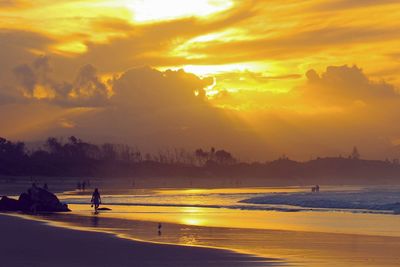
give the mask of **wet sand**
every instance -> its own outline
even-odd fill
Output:
[[[43,267],[64,266],[169,266],[268,266],[272,264],[263,259],[219,249],[183,246],[167,245],[142,242],[119,238],[111,234],[77,230],[51,226],[45,224],[41,222],[0,214],[0,228],[1,232],[0,253],[0,261],[2,266],[39,266]]]
[[[111,231],[121,236],[153,242],[197,246],[204,246],[224,248],[243,253],[253,254],[262,257],[275,259],[282,264],[301,266],[325,267],[342,266],[400,266],[400,257],[398,253],[400,249],[400,236],[371,235],[344,233],[322,232],[299,230],[260,229],[207,226],[195,225],[203,220],[198,217],[189,214],[186,220],[188,224],[168,223],[164,221],[169,217],[174,218],[187,215],[178,212],[178,208],[164,207],[132,207],[137,212],[116,212],[116,206],[112,206],[113,211],[103,212],[98,215],[93,215],[89,211],[60,214],[43,215],[38,218],[73,227],[82,227],[90,230]],[[228,214],[237,213],[238,217],[224,216],[224,209],[218,209],[219,216],[224,217],[226,222],[231,222],[241,217],[248,217],[255,215],[251,212],[227,210]],[[286,213],[294,221],[298,221],[301,217],[309,215],[318,216],[318,214],[292,213]],[[337,213],[341,219],[352,220],[353,214]],[[157,226],[159,221],[163,221],[161,235],[157,235]],[[354,214],[367,220],[376,215],[362,214]],[[201,215],[215,218],[217,215],[210,209],[211,215],[206,213]],[[72,205],[77,210],[79,205]],[[323,212],[320,216],[327,216]],[[373,219],[370,223],[377,223]],[[252,221],[247,219],[248,224]],[[196,215],[200,215],[198,210]]]

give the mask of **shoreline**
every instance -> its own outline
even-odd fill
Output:
[[[59,224],[54,225],[52,221],[31,219],[20,214],[6,214],[0,213],[0,226],[3,242],[0,242],[0,249],[3,253],[0,261],[7,266],[128,266],[246,266],[271,266],[279,263],[268,259],[239,253],[229,250],[196,246],[187,246],[141,241],[123,237],[111,232],[91,230]]]
[[[96,231],[108,231],[121,237],[158,244],[165,244],[222,249],[265,259],[272,259],[269,263],[280,265],[318,266],[331,267],[338,263],[344,266],[398,266],[400,259],[394,252],[400,248],[400,238],[392,236],[370,235],[348,233],[320,232],[291,229],[282,230],[241,228],[187,225],[162,221],[164,217],[177,212],[155,209],[149,210],[147,206],[143,209],[137,210],[132,213],[126,210],[121,215],[105,212],[100,216],[91,216],[89,210],[84,210],[84,214],[79,213],[65,214],[55,214],[43,215],[42,219],[47,222],[80,228]],[[157,225],[160,220],[163,224],[162,236],[158,236],[156,231]],[[198,219],[201,223],[201,218],[185,213],[189,218]],[[224,215],[223,218],[235,219],[233,217]],[[156,217],[148,219],[147,214],[153,217],[156,212]],[[203,214],[198,209],[196,215]],[[326,218],[324,213],[323,217],[317,216],[321,219]],[[215,217],[215,212],[210,216]],[[119,212],[113,208],[113,212]],[[350,214],[351,218],[355,214]]]

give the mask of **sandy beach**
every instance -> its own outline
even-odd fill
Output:
[[[61,201],[69,204],[71,212],[63,213],[43,213],[35,215],[9,214],[0,215],[0,224],[3,242],[0,246],[0,262],[8,266],[249,266],[287,265],[321,267],[346,266],[399,266],[400,260],[398,253],[400,246],[400,216],[377,210],[342,210],[321,208],[303,209],[299,206],[280,206],[246,203],[239,201],[262,195],[286,196],[288,200],[301,196],[309,188],[297,187],[268,188],[170,189],[141,189],[105,188],[101,190],[103,205],[111,209],[95,214],[89,204],[91,191],[68,191],[67,183],[53,183],[51,187],[66,191],[57,194]],[[348,201],[349,193],[354,198],[370,197],[376,204],[397,201],[397,188],[376,188],[350,187],[340,187],[341,201]],[[319,195],[330,197],[338,188],[333,186],[323,188],[327,191]],[[162,223],[162,231],[158,232],[158,223]],[[20,188],[24,187],[21,181]]]
[[[197,247],[166,245],[134,241],[117,237],[111,234],[95,232],[89,232],[50,226],[40,222],[7,215],[0,214],[1,241],[0,246],[0,260],[2,266],[39,266],[43,267],[50,266],[164,266],[269,266],[269,263],[261,259],[224,250]]]

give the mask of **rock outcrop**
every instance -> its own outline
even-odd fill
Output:
[[[19,209],[19,204],[18,200],[13,199],[6,196],[3,196],[0,201],[0,211],[18,211]]]
[[[17,201],[4,195],[0,201],[0,211],[11,211],[34,212],[65,212],[70,211],[67,205],[60,202],[58,198],[52,193],[44,189],[37,187],[33,187],[28,190],[28,193],[22,193]]]

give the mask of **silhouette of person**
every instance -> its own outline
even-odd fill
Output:
[[[48,184],[46,183],[45,182],[43,187],[47,192],[48,190]]]
[[[101,199],[100,194],[98,190],[98,188],[95,188],[94,192],[93,192],[91,200],[92,206],[92,207],[94,206],[95,213],[98,213],[98,207],[99,207],[101,203]]]
[[[86,185],[86,183],[84,182],[82,182],[82,191],[85,191]]]

